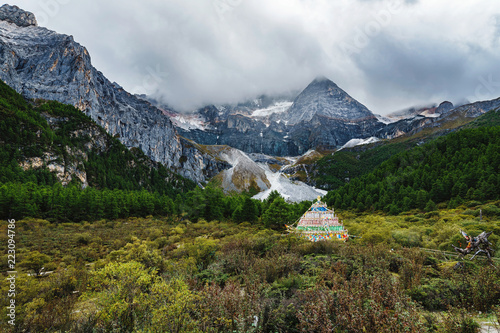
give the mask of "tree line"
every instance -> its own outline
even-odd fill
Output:
[[[255,223],[260,222],[266,227],[278,229],[283,228],[285,224],[298,219],[309,207],[312,203],[307,201],[300,203],[288,203],[276,192],[272,192],[266,200],[262,201],[252,199],[246,194],[226,196],[221,189],[212,187],[202,189],[198,187],[186,193],[180,193],[173,197],[168,195],[144,190],[136,191],[112,189],[98,189],[90,187],[83,189],[77,184],[63,187],[59,182],[51,186],[32,183],[6,183],[0,185],[0,219],[20,219],[29,217],[46,219],[55,222],[67,222],[94,221],[102,219],[115,219],[132,217],[163,216],[177,215],[182,219],[188,219],[195,222],[201,219],[208,221],[232,220],[238,223],[245,222]]]

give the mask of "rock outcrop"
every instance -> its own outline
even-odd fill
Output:
[[[71,138],[77,138],[83,142],[85,149],[74,147],[66,146],[64,150],[65,157],[51,150],[47,150],[39,157],[35,157],[27,158],[20,162],[20,166],[25,170],[46,168],[55,174],[59,182],[64,186],[68,185],[75,178],[79,180],[83,188],[90,186],[86,174],[84,163],[88,161],[88,152],[92,151],[102,153],[108,149],[108,141],[103,130],[94,124],[89,124],[83,128],[76,130],[71,133]],[[45,119],[52,130],[56,130],[63,123],[68,121],[67,118],[55,116],[47,113],[41,113],[42,117]]]
[[[435,113],[441,115],[441,116],[446,114],[450,111],[453,110],[454,106],[451,102],[447,101],[444,101],[438,106]]]
[[[30,12],[23,10],[16,6],[13,6],[6,4],[0,7],[0,20],[3,20],[21,27],[37,26],[37,22],[34,14]]]

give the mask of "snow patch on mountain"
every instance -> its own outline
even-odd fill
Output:
[[[253,199],[264,200],[269,196],[272,191],[277,191],[287,201],[292,202],[311,201],[315,199],[319,196],[323,196],[327,194],[327,191],[317,189],[301,182],[293,182],[278,172],[272,172],[267,165],[263,165],[260,167],[264,168],[267,178],[271,184],[270,188],[254,196]]]
[[[351,148],[360,145],[362,145],[374,143],[380,141],[380,139],[375,137],[369,137],[371,138],[363,139],[352,139],[342,146],[339,150],[339,151],[345,148]]]
[[[170,117],[170,118],[172,122],[176,127],[181,128],[187,131],[196,130],[205,130],[207,125],[206,124],[203,118],[198,114],[188,115],[176,114]]]
[[[432,113],[427,110],[419,114],[420,115],[430,118],[436,118],[440,117],[440,114],[438,113]]]
[[[282,113],[286,111],[290,108],[293,103],[294,102],[283,101],[282,102],[278,102],[266,108],[260,109],[253,111],[251,116],[254,117],[266,117],[272,115],[270,114],[278,113]]]
[[[233,165],[233,167],[239,164],[244,164],[249,165],[256,164],[248,155],[237,149],[231,148],[226,150],[225,150],[219,155],[221,159],[222,159]]]
[[[316,154],[317,153],[316,150],[312,149],[308,151],[301,156],[302,157],[309,157]]]
[[[215,146],[212,148],[221,150],[217,154],[218,158],[225,161],[231,165],[231,168],[220,173],[216,177],[220,182],[225,193],[237,192],[238,193],[252,189],[256,189],[259,191],[263,191],[269,188],[270,184],[263,169],[246,154],[240,150],[229,147]]]
[[[400,119],[397,119],[385,116],[379,115],[375,115],[377,119],[381,122],[385,124],[390,124],[398,121]]]
[[[326,195],[326,191],[320,190],[298,181],[292,181],[286,177],[280,172],[275,172],[264,162],[255,162],[258,161],[264,161],[272,157],[261,154],[253,154],[251,157],[240,150],[228,147],[212,146],[214,154],[219,158],[231,164],[231,168],[222,172],[216,177],[221,183],[223,189],[226,193],[247,191],[252,188],[259,190],[261,192],[252,198],[262,200],[267,198],[272,191],[278,191],[282,197],[291,202],[300,202],[306,200],[313,200],[320,196]]]

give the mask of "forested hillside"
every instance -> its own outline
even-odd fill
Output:
[[[466,200],[477,200],[481,201],[498,199],[500,192],[498,185],[500,181],[499,171],[500,163],[500,127],[496,126],[464,129],[447,135],[426,144],[398,154],[385,161],[373,171],[358,178],[353,179],[346,185],[327,194],[327,202],[335,207],[344,209],[371,210],[381,210],[395,214],[416,208],[430,210],[434,210],[437,203],[448,202],[450,207],[454,207]],[[486,116],[492,119],[498,119],[498,112],[493,112]],[[479,118],[479,122],[485,121]]]
[[[330,154],[320,159],[315,165],[314,180],[318,187],[329,190],[334,190],[348,183],[350,180],[370,172],[376,167],[394,155],[416,146],[416,142],[412,141],[407,141],[403,142],[383,142],[355,147],[338,151],[333,154]]]
[[[111,137],[90,119],[74,107],[51,101],[36,101],[29,103],[4,83],[0,81],[0,217],[5,218],[20,218],[25,216],[46,217],[56,220],[80,220],[106,217],[114,218],[132,215],[139,216],[172,212],[173,200],[177,194],[193,189],[194,183],[171,172],[161,165],[150,160],[138,149],[129,150],[116,139]],[[130,205],[125,207],[130,199]]]
[[[158,163],[153,162],[138,149],[129,150],[116,139],[110,136],[98,125],[74,107],[56,102],[39,100],[29,103],[12,89],[0,81],[0,182],[5,184],[11,182],[25,183],[30,182],[41,185],[51,185],[69,180],[74,184],[85,185],[98,189],[147,190],[173,196],[181,192],[194,188],[194,183],[174,174]],[[81,180],[86,178],[87,184],[83,184]]]

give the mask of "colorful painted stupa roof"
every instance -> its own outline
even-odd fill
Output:
[[[343,225],[339,220],[337,215],[335,214],[334,210],[328,209],[326,203],[322,202],[318,196],[318,201],[312,204],[308,211],[305,212],[298,222],[295,228],[288,226],[287,227],[290,231],[294,231],[299,233],[303,236],[313,241],[325,240],[332,239],[345,240],[348,238],[348,234]]]

